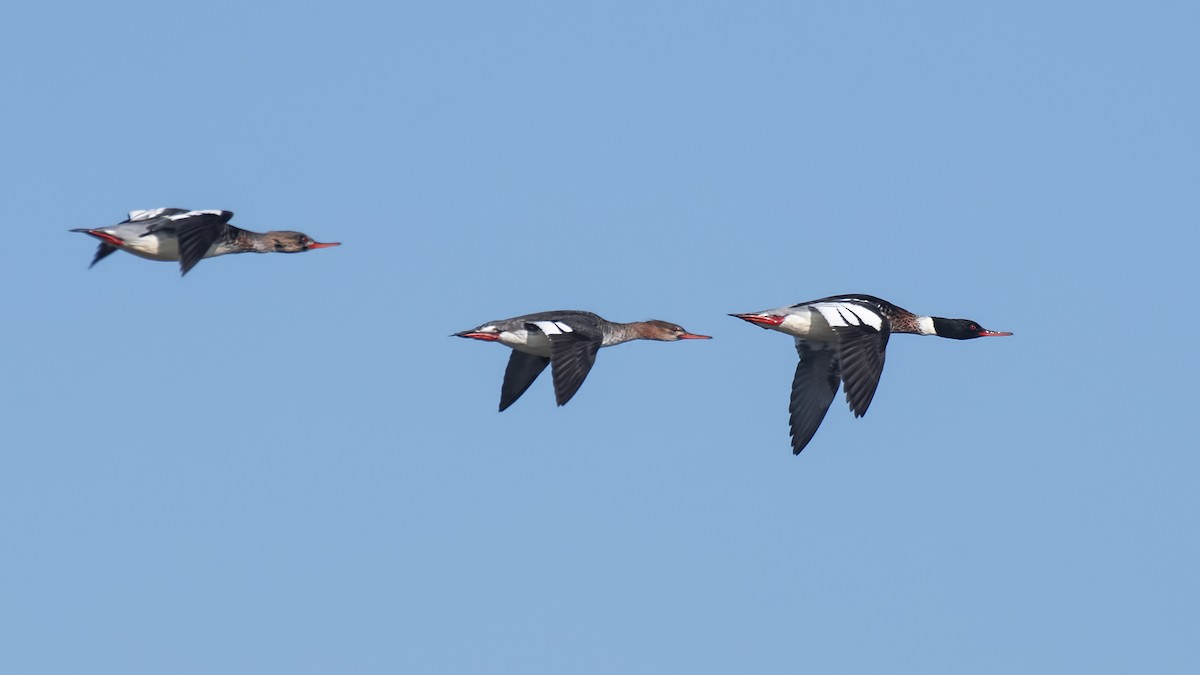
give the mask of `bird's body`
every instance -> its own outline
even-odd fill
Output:
[[[764,327],[794,336],[800,360],[795,372],[789,409],[793,452],[799,454],[815,434],[833,399],[839,385],[843,386],[850,409],[858,418],[865,414],[875,394],[884,365],[887,341],[892,333],[908,333],[960,339],[1008,335],[1012,333],[985,330],[970,320],[917,315],[882,299],[864,293],[834,296],[765,311],[730,315]]]
[[[91,265],[95,264],[118,249],[146,259],[162,261],[180,261],[181,274],[187,274],[201,259],[234,253],[253,252],[297,252],[340,245],[336,243],[318,243],[302,233],[289,231],[251,232],[229,224],[233,212],[213,210],[193,211],[174,208],[131,211],[125,221],[109,227],[99,228],[79,228],[71,231],[89,234],[101,242]]]
[[[672,341],[683,339],[706,339],[710,336],[690,334],[679,326],[656,320],[628,323],[610,322],[591,312],[572,310],[560,310],[532,314],[486,323],[476,328],[459,332],[455,336],[497,342],[513,349],[502,386],[500,410],[505,410],[523,394],[547,365],[551,365],[557,404],[565,405],[579,389],[591,368],[599,349],[637,339]]]

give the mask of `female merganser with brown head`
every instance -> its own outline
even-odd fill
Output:
[[[638,339],[673,341],[685,339],[710,339],[710,336],[689,333],[680,326],[663,321],[655,320],[626,323],[610,322],[591,312],[571,310],[561,310],[537,313],[491,322],[454,334],[459,337],[498,342],[513,349],[503,380],[499,410],[503,411],[514,403],[529,387],[547,365],[551,365],[557,405],[563,406],[575,395],[592,367],[599,349]]]
[[[271,252],[290,253],[337,246],[341,243],[318,243],[303,233],[290,231],[272,231],[261,233],[244,230],[229,224],[233,212],[214,210],[193,211],[175,208],[131,211],[126,220],[114,226],[94,229],[81,228],[70,230],[91,235],[101,242],[90,267],[118,249],[147,259],[165,261],[180,261],[181,274],[185,275],[202,259],[221,255],[250,252],[265,253]]]

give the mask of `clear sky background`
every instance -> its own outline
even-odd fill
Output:
[[[1195,406],[1200,168],[1199,8],[1193,3],[742,3],[365,3],[125,2],[33,2],[7,8],[0,26],[5,226],[0,474],[0,670],[12,673],[1197,673],[1200,602]],[[787,395],[796,358],[791,339],[725,316],[849,291],[879,295],[916,312],[971,319],[1016,337],[963,342],[897,335],[871,413],[855,421],[839,397],[807,451],[793,458],[787,436]],[[715,340],[606,348],[574,401],[556,409],[547,375],[505,414],[495,412],[508,349],[446,336],[489,320],[556,308],[589,309],[613,320],[668,319]],[[133,208],[231,209],[245,229],[296,229],[343,247],[298,255],[232,256],[204,261],[191,273],[119,253],[88,270],[96,242],[67,229],[114,224]]]

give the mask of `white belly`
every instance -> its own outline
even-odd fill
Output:
[[[176,261],[180,259],[177,238],[173,236],[167,236],[156,234],[151,234],[126,241],[124,249],[128,252],[147,259],[165,261]]]
[[[551,357],[551,347],[550,340],[540,331],[530,331],[524,329],[513,331],[500,331],[498,338],[501,343],[509,347],[522,352],[538,356]]]
[[[883,320],[879,314],[865,307],[849,303],[831,303],[812,304],[807,310],[787,315],[784,320],[776,329],[787,334],[813,341],[836,341],[837,337],[832,327],[861,326],[872,328],[877,331],[881,329]]]
[[[174,236],[156,233],[125,241],[124,250],[130,253],[147,259],[163,261],[178,261],[180,257],[178,243],[178,239]],[[214,256],[217,245],[215,242],[201,258],[206,258]]]
[[[812,313],[808,311],[804,311],[794,314],[789,314],[785,316],[783,321],[776,329],[787,334],[800,337],[807,337],[811,328],[811,319]]]
[[[787,315],[784,320],[776,329],[790,335],[816,341],[835,341],[836,337],[829,325],[818,313],[809,310]]]

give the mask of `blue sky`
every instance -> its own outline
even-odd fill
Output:
[[[1200,600],[1194,413],[1198,159],[1197,9],[1192,3],[203,3],[117,3],[23,3],[0,22],[5,135],[0,171],[8,220],[0,468],[0,625],[4,670],[24,673],[881,673],[1195,672]],[[845,292],[873,293],[917,312],[972,319],[1014,338],[962,342],[897,335],[871,413],[856,421],[839,399],[802,457],[789,454],[786,407],[795,354],[789,339],[725,316]],[[715,340],[607,348],[574,401],[557,409],[546,376],[504,415],[495,412],[507,349],[446,336],[488,320],[555,308],[591,309],[612,320],[667,319]],[[204,261],[183,280],[174,266],[117,254],[88,270],[95,242],[67,229],[112,224],[130,210],[165,206],[232,210],[246,229],[296,229],[343,247],[300,255],[234,256]]]

